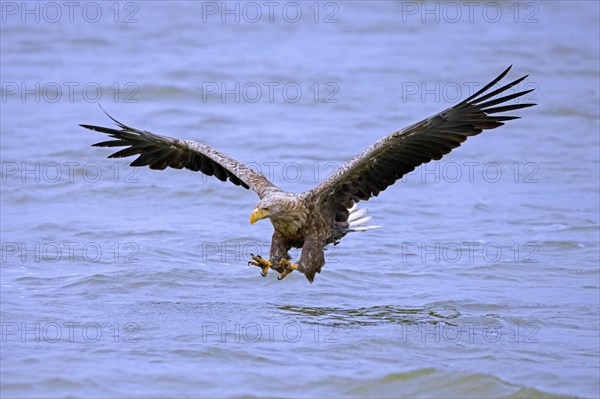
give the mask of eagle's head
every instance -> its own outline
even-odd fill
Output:
[[[269,218],[273,221],[275,220],[288,221],[292,221],[298,218],[295,211],[297,210],[298,206],[297,200],[286,193],[278,193],[275,195],[267,196],[259,201],[250,217],[251,224],[253,224],[259,220]]]
[[[250,220],[251,224],[253,224],[259,220],[267,218],[275,218],[284,211],[282,201],[277,199],[276,197],[266,197],[259,201],[251,215]]]

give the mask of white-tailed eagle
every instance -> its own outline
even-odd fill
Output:
[[[440,159],[467,139],[487,129],[494,129],[517,117],[498,114],[535,105],[531,103],[508,102],[529,93],[534,89],[506,94],[507,90],[522,82],[527,75],[490,92],[485,93],[509,73],[510,66],[490,83],[460,103],[422,121],[383,137],[314,188],[299,194],[283,191],[258,172],[212,148],[198,142],[167,137],[130,127],[109,116],[120,129],[86,125],[82,127],[107,134],[114,139],[93,144],[99,147],[126,147],[108,157],[117,158],[139,155],[130,166],[148,166],[152,169],[187,168],[254,191],[260,199],[249,219],[252,224],[261,219],[269,218],[274,227],[269,260],[253,255],[250,264],[260,267],[262,276],[266,276],[269,269],[277,270],[280,280],[294,270],[303,273],[311,283],[325,263],[324,249],[328,244],[336,244],[349,232],[366,230],[364,210],[357,210],[355,204],[375,196],[423,163]],[[290,248],[303,248],[297,263],[291,263]]]

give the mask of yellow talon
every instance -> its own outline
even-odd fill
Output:
[[[252,265],[257,266],[261,268],[261,276],[266,277],[268,273],[268,271],[272,264],[269,260],[264,259],[259,255],[257,256],[253,254],[251,254],[253,261],[249,261],[247,265]]]
[[[293,271],[298,269],[298,265],[293,263],[291,263],[286,259],[282,258],[279,263],[279,265],[284,267],[284,271],[279,274],[278,279],[278,280],[282,280],[284,278]]]

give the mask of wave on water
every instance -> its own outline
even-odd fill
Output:
[[[431,368],[423,368],[406,372],[394,373],[370,379],[346,379],[338,382],[342,386],[347,386],[344,395],[358,397],[449,397],[476,398],[495,398],[499,397],[522,398],[554,398],[565,397],[542,392],[524,385],[509,383],[495,376],[486,374],[468,374]]]

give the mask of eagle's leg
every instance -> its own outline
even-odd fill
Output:
[[[288,259],[290,259],[289,252],[291,247],[287,239],[281,234],[276,230],[275,230],[272,238],[270,252],[271,268],[280,274],[284,273],[286,269],[286,264],[289,264]],[[288,274],[290,272],[286,272],[284,276]],[[280,279],[284,277],[279,277]]]
[[[272,264],[269,260],[264,259],[259,255],[250,254],[253,260],[248,262],[248,265],[253,265],[257,266],[261,268],[261,276],[266,277],[268,271]]]
[[[278,275],[278,280],[282,280],[284,278],[293,271],[298,269],[298,265],[293,263],[290,263],[287,259],[283,258],[279,260],[279,265],[283,267],[285,269]]]

